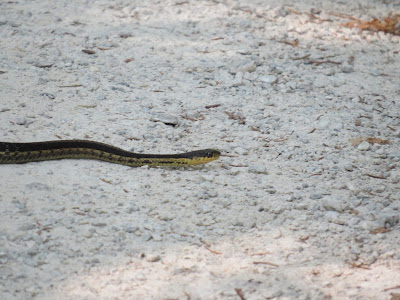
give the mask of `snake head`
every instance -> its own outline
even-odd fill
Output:
[[[205,152],[204,156],[213,160],[218,159],[220,157],[221,153],[220,151],[213,149],[205,149],[204,152]]]
[[[189,152],[185,155],[192,160],[188,163],[192,165],[197,165],[207,163],[211,161],[215,160],[219,158],[221,154],[220,151],[213,149],[202,149],[204,150],[192,151],[194,152]]]

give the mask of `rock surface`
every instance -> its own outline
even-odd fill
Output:
[[[0,141],[27,142],[60,139],[89,139],[107,143],[129,150],[150,153],[174,153],[205,148],[218,148],[224,153],[221,159],[206,165],[192,168],[133,168],[88,160],[52,161],[19,165],[0,165],[0,299],[240,299],[285,299],[391,299],[391,294],[399,294],[400,274],[400,187],[400,73],[399,36],[344,27],[348,15],[366,21],[400,11],[400,2],[391,0],[315,1],[230,0],[68,1],[37,1],[20,0],[0,2]]]

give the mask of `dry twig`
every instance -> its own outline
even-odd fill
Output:
[[[209,105],[205,106],[206,109],[215,108],[220,106],[223,104],[212,104],[214,105]]]
[[[254,261],[253,264],[264,264],[276,267],[279,267],[279,265],[269,262],[263,261]]]
[[[246,299],[241,289],[240,288],[236,288],[234,289],[238,296],[239,296],[241,300],[246,300]]]
[[[229,117],[229,119],[238,120],[239,124],[244,124],[246,123],[245,119],[246,119],[243,115],[243,114],[239,112],[235,113],[233,113],[225,111],[225,112]]]
[[[396,289],[400,289],[400,285],[398,285],[396,286],[384,289],[383,291],[386,291]]]

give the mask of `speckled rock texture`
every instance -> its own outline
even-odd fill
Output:
[[[140,153],[173,153],[208,148],[217,148],[224,154],[219,160],[203,166],[187,168],[135,168],[88,160],[67,160],[0,166],[0,299],[246,299],[394,299],[400,292],[400,37],[387,33],[366,31],[342,26],[353,17],[362,20],[385,17],[400,10],[400,2],[392,0],[311,1],[233,0],[65,1],[18,0],[0,1],[0,141],[25,142],[65,139],[87,139],[103,142]]]

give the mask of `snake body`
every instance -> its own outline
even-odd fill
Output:
[[[152,167],[159,166],[186,166],[203,164],[218,159],[220,155],[219,151],[212,149],[207,149],[177,154],[166,154],[162,155],[156,154],[139,154],[124,150],[107,144],[94,141],[82,140],[61,140],[59,141],[50,141],[26,143],[20,143],[0,142],[0,164],[16,164],[41,161],[65,159],[93,159],[98,160],[135,167],[147,165]]]

